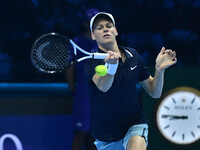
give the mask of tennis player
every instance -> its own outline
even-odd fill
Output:
[[[118,33],[115,25],[115,21],[112,15],[104,12],[100,12],[93,17],[90,21],[90,26],[92,39],[97,41],[98,48],[98,52],[110,54],[105,60],[90,60],[86,62],[85,70],[90,91],[90,101],[92,109],[92,116],[91,125],[92,135],[96,138],[95,144],[98,150],[145,150],[148,144],[148,121],[144,115],[142,108],[138,100],[136,85],[138,83],[144,88],[151,97],[158,98],[162,95],[164,73],[165,69],[171,66],[177,62],[175,51],[168,49],[162,48],[156,59],[155,71],[154,78],[150,75],[144,65],[144,63],[137,51],[132,48],[121,46],[117,44],[116,37]],[[94,71],[96,66],[104,64],[108,67],[108,74],[104,76],[100,76]]]

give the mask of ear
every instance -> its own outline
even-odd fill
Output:
[[[92,40],[96,40],[95,37],[94,33],[93,32],[92,30],[91,35]]]
[[[118,36],[118,32],[116,26],[115,28],[116,32],[115,35]]]

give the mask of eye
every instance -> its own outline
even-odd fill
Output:
[[[98,30],[100,30],[104,27],[100,25],[96,26],[97,31]]]
[[[112,28],[113,26],[114,25],[110,23],[105,26],[108,28]]]

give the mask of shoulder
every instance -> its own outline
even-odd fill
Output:
[[[139,55],[138,51],[135,49],[130,47],[126,47],[124,48],[133,54],[135,54]]]
[[[130,47],[122,46],[120,46],[120,47],[129,52],[135,57],[140,57],[140,56],[139,52],[135,49]]]

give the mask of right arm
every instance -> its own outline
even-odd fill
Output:
[[[92,79],[93,81],[100,91],[105,92],[107,92],[110,88],[112,85],[114,79],[114,75],[107,74],[106,76],[100,76],[96,73],[93,77]]]
[[[105,92],[107,92],[109,90],[113,83],[114,79],[114,74],[109,74],[108,72],[108,74],[104,76],[100,76],[96,73],[93,77],[92,80],[100,91]],[[110,55],[104,59],[105,63],[112,64],[118,64],[119,60],[119,54],[115,52],[110,51],[106,52]]]

